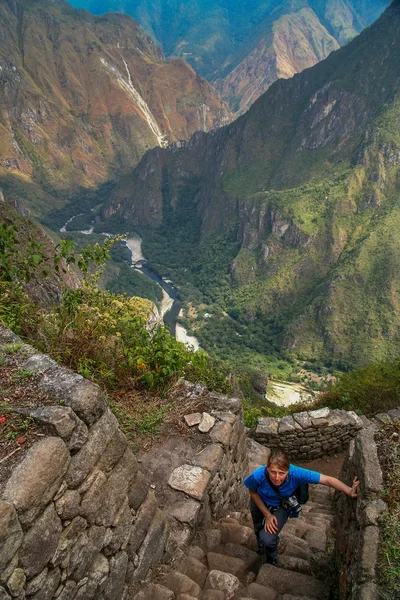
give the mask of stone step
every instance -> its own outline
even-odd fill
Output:
[[[180,594],[187,594],[196,598],[200,597],[201,588],[196,582],[186,575],[181,573],[178,571],[172,571],[163,578],[162,583],[164,586],[170,590],[177,596]]]
[[[237,544],[245,546],[254,551],[257,549],[257,544],[256,537],[252,528],[245,526],[238,525],[231,523],[221,523],[220,529],[221,533],[221,541],[225,544],[230,543]]]
[[[132,598],[132,600],[174,600],[175,598],[174,592],[167,588],[161,585],[157,584],[149,583]]]
[[[190,556],[187,556],[180,560],[176,566],[175,570],[187,576],[196,583],[197,583],[200,588],[204,588],[205,581],[208,574],[208,570],[206,566],[202,561]]]
[[[243,587],[239,579],[235,575],[218,570],[215,569],[210,571],[207,577],[204,589],[206,591],[211,589],[214,590],[218,590],[224,592],[226,598],[232,598],[236,592]]]
[[[210,589],[203,591],[201,598],[201,600],[226,600],[226,597],[224,592],[220,590]]]
[[[245,561],[240,558],[234,557],[224,554],[209,552],[207,555],[207,560],[208,566],[210,570],[217,570],[234,575],[239,579],[243,579],[247,570]]]
[[[247,571],[252,571],[260,566],[259,563],[260,559],[257,553],[244,546],[237,544],[228,543],[221,547],[220,552],[229,556],[241,559],[245,563]]]
[[[297,572],[309,575],[311,574],[310,562],[306,559],[288,555],[289,554],[279,554],[278,559],[278,567],[283,569]]]
[[[258,584],[254,582],[238,592],[235,596],[235,600],[249,598],[253,600],[278,600],[280,597],[277,591],[271,587]]]
[[[266,563],[261,568],[257,576],[256,583],[262,585],[273,588],[280,594],[298,595],[315,600],[328,600],[329,596],[329,590],[323,582],[317,580],[309,575],[275,567]]]

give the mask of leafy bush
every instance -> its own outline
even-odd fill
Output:
[[[384,412],[400,404],[400,359],[372,364],[341,375],[337,382],[330,387],[327,392],[323,393],[320,398],[321,406],[357,411],[369,416],[379,412]]]

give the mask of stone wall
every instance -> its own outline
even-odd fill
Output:
[[[380,497],[383,487],[383,480],[376,447],[373,428],[367,428],[357,434],[356,438],[351,442],[341,475],[341,479],[351,482],[356,474],[360,480],[360,487],[359,498],[355,501],[342,494],[338,497],[336,511],[336,533],[335,560],[339,577],[339,599],[364,600],[377,600],[380,596],[378,588],[375,582],[376,574],[379,539],[379,522],[387,507],[384,501]]]
[[[179,543],[188,541],[191,534],[187,524],[208,526],[212,520],[226,515],[230,510],[248,505],[248,493],[243,484],[243,479],[248,473],[248,461],[246,435],[243,420],[243,408],[239,399],[212,392],[201,386],[181,380],[177,384],[167,398],[178,405],[194,405],[200,400],[204,411],[185,414],[184,420],[194,440],[183,462],[169,471],[166,480],[169,487],[177,492],[170,503],[168,511],[178,523],[177,536]]]
[[[22,345],[24,356],[21,369],[38,373],[40,387],[55,403],[19,411],[30,415],[42,428],[42,437],[22,457],[0,489],[0,599],[71,600],[120,600],[125,597],[129,583],[145,578],[151,568],[162,560],[170,559],[177,544],[177,531],[181,533],[180,542],[189,541],[198,526],[240,502],[241,484],[246,468],[245,440],[240,401],[217,394],[212,394],[200,386],[180,382],[174,391],[176,399],[184,393],[204,396],[213,421],[212,427],[201,435],[201,450],[188,458],[181,470],[170,473],[169,487],[180,489],[181,503],[161,508],[151,482],[138,466],[138,462],[128,447],[126,437],[119,429],[117,420],[108,408],[105,396],[99,387],[26,345]],[[17,336],[0,326],[0,346],[21,341]],[[186,486],[194,471],[201,475],[201,488],[189,490]]]
[[[149,568],[161,559],[168,536],[167,520],[157,506],[153,492],[139,470],[135,457],[128,448],[125,435],[119,430],[117,420],[108,408],[105,397],[100,388],[77,374],[60,366],[45,355],[35,354],[32,349],[31,355],[20,365],[23,370],[41,373],[40,386],[57,404],[22,410],[43,427],[44,437],[30,448],[1,490],[0,515],[0,598],[47,600],[57,596],[61,600],[89,600],[94,597],[106,600],[121,600],[128,581],[146,576]],[[2,330],[2,343],[19,340]]]
[[[339,452],[346,448],[350,441],[363,426],[362,420],[353,411],[333,410],[324,408],[313,411],[296,413],[291,416],[286,416],[282,418],[259,418],[257,426],[254,430],[249,430],[249,435],[258,442],[270,448],[278,447],[285,451],[289,456],[300,460],[317,458]]]

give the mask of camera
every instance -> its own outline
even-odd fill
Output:
[[[287,498],[282,498],[282,505],[286,508],[297,514],[301,512],[302,508],[297,499],[295,495],[293,495]]]

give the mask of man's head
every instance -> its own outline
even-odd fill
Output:
[[[271,481],[275,486],[279,486],[283,484],[286,479],[289,469],[289,460],[286,454],[282,451],[278,449],[274,449],[271,453],[267,464],[269,476]]]

